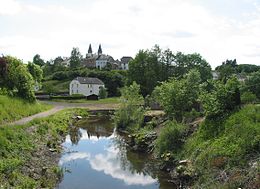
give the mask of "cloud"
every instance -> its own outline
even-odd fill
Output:
[[[20,3],[14,0],[0,0],[0,15],[13,15],[18,14],[21,10],[22,9]]]
[[[68,162],[73,161],[80,159],[89,159],[90,155],[90,154],[82,152],[74,152],[76,153],[71,153],[67,155],[60,160],[59,164],[62,165]]]
[[[150,176],[145,176],[142,172],[141,174],[135,173],[133,173],[128,170],[123,170],[121,167],[120,162],[117,157],[119,152],[118,149],[110,148],[109,147],[106,154],[101,154],[95,155],[95,157],[90,159],[90,164],[93,169],[98,171],[102,171],[106,174],[111,176],[114,178],[119,179],[125,182],[125,184],[130,185],[141,185],[143,186],[153,184],[157,182],[157,181]]]
[[[238,63],[251,63],[260,64],[260,58],[250,58],[244,55],[258,52],[256,46],[260,41],[260,13],[259,5],[252,0],[239,0],[237,3],[243,5],[245,1],[252,4],[255,9],[248,12],[246,8],[241,14],[235,14],[236,17],[226,14],[221,15],[214,10],[214,6],[209,6],[202,2],[196,3],[190,0],[183,1],[177,0],[130,0],[114,0],[106,1],[102,0],[85,2],[79,0],[77,4],[68,4],[68,2],[62,4],[46,2],[31,3],[11,0],[10,1],[0,0],[1,4],[5,2],[5,6],[10,8],[6,2],[13,3],[15,8],[9,12],[7,7],[7,9],[0,8],[0,15],[4,10],[5,14],[10,14],[15,15],[12,19],[8,17],[0,18],[5,35],[1,35],[0,40],[1,46],[10,46],[1,49],[4,53],[14,55],[29,61],[37,52],[45,59],[54,58],[58,56],[69,56],[72,47],[78,46],[83,54],[87,53],[89,43],[92,43],[93,49],[97,49],[99,43],[101,43],[105,54],[110,54],[116,58],[120,58],[125,55],[129,55],[133,56],[141,49],[151,48],[154,44],[158,44],[164,48],[171,48],[174,52],[179,51],[187,53],[199,52],[214,67],[223,61],[228,58],[237,58]],[[9,25],[21,26],[17,30]]]

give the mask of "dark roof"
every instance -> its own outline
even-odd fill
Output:
[[[73,80],[76,80],[80,82],[78,83],[85,84],[93,84],[104,85],[104,84],[101,80],[97,78],[83,77],[78,77]]]
[[[97,60],[107,60],[109,62],[114,62],[114,60],[112,56],[108,55],[101,54],[103,55],[99,55],[96,59]]]
[[[124,63],[130,63],[128,62],[134,58],[130,57],[125,56],[121,58],[121,62]]]

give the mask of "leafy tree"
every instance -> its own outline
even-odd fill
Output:
[[[42,67],[45,63],[43,59],[42,60],[39,54],[36,54],[33,58],[33,63],[41,67],[41,65]]]
[[[8,56],[4,58],[6,58],[8,66],[7,67],[7,75],[4,86],[6,88],[17,93],[17,95],[32,102],[35,101],[35,96],[33,90],[33,85],[34,81],[32,76],[28,71],[27,67],[22,63],[22,61],[13,57]]]
[[[224,62],[223,62],[221,66],[216,67],[215,71],[219,72],[219,79],[223,81],[225,82],[223,83],[227,82],[228,79],[232,77],[232,75],[236,74],[237,72],[237,65],[238,67],[236,60],[236,59],[232,60],[227,60]]]
[[[240,73],[247,73],[247,74],[255,72],[260,71],[260,66],[249,64],[241,64],[237,66],[237,72]]]
[[[174,59],[175,64],[174,65],[174,76],[178,78],[183,78],[189,71],[193,69],[197,69],[199,72],[200,73],[202,82],[204,82],[212,78],[211,69],[211,67],[208,62],[204,59],[203,59],[201,55],[196,53],[186,55],[180,52],[177,52]]]
[[[105,88],[103,87],[101,87],[99,93],[99,95],[100,99],[104,99],[107,98],[108,93],[107,92]]]
[[[171,77],[179,78],[183,78],[189,71],[193,69],[197,69],[201,76],[202,81],[206,81],[208,79],[212,78],[210,65],[200,55],[196,53],[192,54],[188,54],[186,55],[180,52],[173,54],[171,50],[167,48],[164,52],[159,46],[155,45],[151,50],[140,50],[134,59],[129,64],[128,79],[128,83],[132,83],[134,81],[141,85],[141,92],[143,96],[145,96],[152,93],[152,92],[159,82],[165,81]]]
[[[217,119],[221,119],[236,108],[240,106],[241,102],[240,97],[240,84],[236,77],[234,76],[233,76],[224,83],[220,81],[210,81],[208,85],[211,85],[210,90],[205,90],[205,88],[209,88],[204,86],[203,92],[202,92],[200,96],[200,100],[202,103],[207,118],[215,120]]]
[[[71,68],[75,68],[79,67],[82,59],[82,56],[78,48],[73,48],[71,52],[70,61],[70,66]]]
[[[260,98],[260,71],[257,72],[253,73],[252,74],[248,79],[247,79],[245,83],[247,88],[254,94],[256,95],[259,100]]]
[[[0,86],[3,86],[4,84],[5,79],[6,81],[7,73],[7,59],[3,56],[1,57],[0,58]]]
[[[243,104],[247,104],[256,102],[257,100],[257,99],[256,95],[249,91],[244,92],[241,96],[241,101]]]
[[[145,111],[142,105],[144,104],[144,99],[140,93],[140,85],[139,85],[134,82],[133,84],[128,87],[124,87],[121,91],[122,95],[120,98],[121,104],[120,102],[120,107],[115,113],[114,119],[116,124],[119,129],[133,129],[138,128],[142,125],[144,117],[144,111]]]
[[[41,82],[43,78],[43,72],[40,66],[37,65],[30,62],[29,62],[27,66],[28,70],[32,76],[35,81],[39,83],[41,83]]]
[[[199,72],[196,70],[191,70],[183,79],[179,80],[175,78],[172,79],[167,82],[164,82],[159,86],[155,88],[154,94],[157,100],[170,118],[173,118],[179,122],[181,122],[184,114],[186,112],[191,111],[192,107],[197,103],[197,101],[199,94],[199,85],[201,81]]]

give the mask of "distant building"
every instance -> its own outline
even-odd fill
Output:
[[[73,79],[70,84],[70,95],[76,94],[80,94],[86,96],[86,97],[96,95],[94,96],[98,96],[100,91],[101,87],[105,87],[104,83],[99,79],[98,78],[82,77],[78,77],[74,79]]]
[[[121,58],[120,67],[119,65],[120,69],[124,70],[128,70],[129,68],[129,62],[134,59],[131,57],[125,56]]]
[[[102,54],[98,56],[96,60],[96,68],[101,69],[105,68],[105,67],[110,65],[112,69],[112,65],[116,62],[115,61],[112,56]]]

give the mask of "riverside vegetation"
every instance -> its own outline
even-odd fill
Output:
[[[71,117],[75,115],[87,116],[87,111],[82,109],[71,109],[69,110],[65,110],[46,118],[38,119],[34,120],[27,124],[22,126],[2,127],[0,129],[0,188],[54,188],[58,181],[62,177],[63,171],[58,166],[59,157],[62,150],[60,146],[69,130],[68,125],[71,125],[73,121]]]
[[[129,87],[124,88],[122,92],[121,103],[121,107],[115,113],[114,119],[118,129],[129,133],[130,138],[129,143],[133,150],[140,150],[151,153],[157,159],[161,162],[160,169],[167,171],[172,177],[173,181],[178,187],[183,188],[191,186],[195,188],[260,188],[259,166],[260,160],[260,105],[245,105],[241,106],[240,95],[240,91],[244,90],[242,86],[235,77],[230,77],[226,82],[209,80],[206,82],[202,82],[199,71],[192,70],[181,79],[174,78],[164,82],[155,88],[152,97],[158,101],[166,113],[166,117],[160,118],[155,118],[148,121],[145,118],[144,98],[140,94],[140,85],[134,83]],[[203,111],[200,110],[202,105]]]

